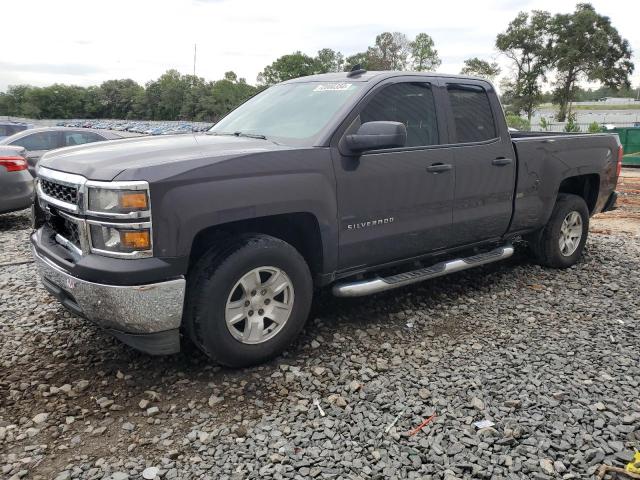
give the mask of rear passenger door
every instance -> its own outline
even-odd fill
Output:
[[[506,135],[500,135],[501,130],[506,133],[506,125],[500,125],[496,119],[503,118],[496,95],[487,82],[466,80],[459,83],[447,83],[446,88],[448,98],[450,143],[452,144],[453,160],[456,175],[452,227],[452,243],[458,245],[468,244],[501,237],[507,230],[511,219],[515,181],[515,157],[510,137]]]

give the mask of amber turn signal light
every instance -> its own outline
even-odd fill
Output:
[[[145,250],[150,249],[150,239],[149,230],[123,230],[125,231],[120,231],[121,243],[122,246],[127,248]]]
[[[120,207],[126,209],[130,209],[143,210],[148,208],[147,197],[147,193],[143,191],[139,192],[134,191],[130,192],[124,192],[120,194]]]

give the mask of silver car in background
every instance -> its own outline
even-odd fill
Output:
[[[126,132],[117,132],[113,131],[66,127],[44,127],[25,130],[0,140],[0,145],[18,146],[23,147],[26,151],[26,156],[29,166],[29,171],[35,178],[35,167],[43,154],[50,150],[64,147],[109,140],[121,139],[131,135]]]
[[[34,184],[32,176],[29,172],[26,157],[26,152],[23,147],[15,146],[0,146],[0,214],[24,209],[30,207],[33,201],[34,189]]]

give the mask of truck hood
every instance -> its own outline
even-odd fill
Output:
[[[151,137],[146,136],[120,140],[109,141],[64,148],[46,153],[39,162],[39,166],[70,173],[78,174],[92,180],[111,181],[122,172],[129,169],[139,170],[160,165],[191,160],[201,160],[218,161],[254,153],[286,149],[288,148],[266,140],[231,136],[221,136],[202,134],[184,134]]]

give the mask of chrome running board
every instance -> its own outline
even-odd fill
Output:
[[[335,296],[342,297],[355,297],[368,295],[393,289],[419,282],[502,260],[511,257],[515,251],[511,243],[503,246],[485,253],[438,263],[432,266],[385,277],[377,277],[370,279],[338,283],[333,286],[332,291]]]

